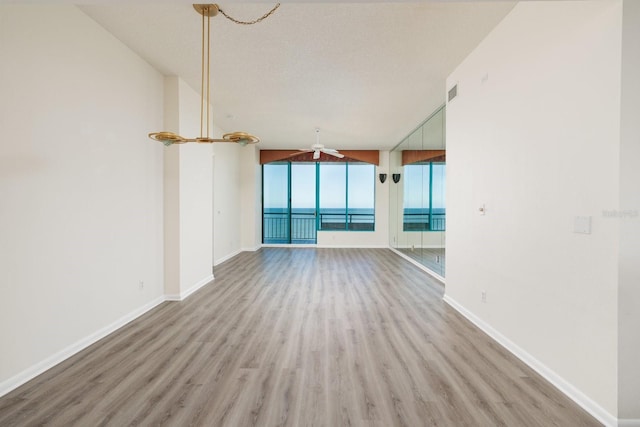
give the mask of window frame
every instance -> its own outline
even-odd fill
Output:
[[[363,162],[338,162],[334,163],[324,162],[316,162],[316,166],[318,171],[318,176],[317,180],[318,190],[317,194],[318,198],[317,206],[318,218],[318,226],[317,231],[330,231],[369,232],[375,232],[376,228],[376,165]],[[321,214],[322,207],[320,204],[320,193],[319,189],[322,184],[320,169],[323,164],[340,165],[344,165],[345,169],[345,205],[343,213],[336,213],[332,215],[344,215],[344,228],[322,228]],[[349,213],[349,167],[356,165],[364,165],[372,167],[372,178],[373,184],[372,188],[373,194],[373,200],[372,213],[362,215],[371,215],[371,228],[354,229],[352,218],[355,213]]]
[[[316,170],[315,195],[316,200],[315,204],[316,220],[315,226],[317,232],[376,232],[376,165],[364,162],[356,162],[314,162]],[[323,227],[322,220],[320,193],[320,189],[322,184],[320,169],[323,164],[328,165],[344,165],[345,170],[344,189],[344,207],[336,208],[336,210],[342,210],[332,215],[337,215],[344,216],[344,227],[335,229]],[[371,222],[364,222],[354,228],[352,216],[356,214],[349,212],[349,171],[350,167],[355,165],[366,165],[372,168],[371,173],[372,184],[371,188],[373,201],[370,213],[362,214],[371,216]],[[289,170],[289,188],[292,184],[291,179],[291,174],[292,162],[275,162],[262,165],[262,174],[264,178],[264,166],[275,163],[281,164],[286,163]],[[265,181],[263,177],[261,190],[263,203],[262,212],[262,221],[264,224],[264,207]],[[290,201],[289,199],[289,211],[291,211]],[[264,229],[263,231],[263,243],[264,241]]]

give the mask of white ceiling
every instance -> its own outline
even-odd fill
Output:
[[[511,9],[515,2],[359,2],[351,3],[333,2],[283,3],[271,17],[256,25],[248,26],[234,24],[220,15],[212,19],[212,98],[215,123],[225,131],[245,131],[261,137],[261,148],[302,148],[315,142],[315,128],[320,127],[320,143],[339,149],[390,149],[445,101],[445,78]],[[172,1],[168,3],[101,3],[80,5],[82,10],[165,75],[178,75],[199,93],[200,89],[200,54],[201,18],[188,2]],[[238,19],[253,20],[268,11],[275,3],[219,2],[221,9]]]

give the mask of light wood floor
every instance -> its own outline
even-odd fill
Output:
[[[418,268],[386,249],[265,248],[255,253],[243,253],[216,268],[216,280],[183,302],[165,303],[139,319],[0,399],[0,426],[100,426],[156,425],[187,426],[516,426],[595,426],[599,423],[442,302],[443,288]]]

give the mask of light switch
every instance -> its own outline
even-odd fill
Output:
[[[591,216],[576,216],[574,219],[574,233],[587,234],[591,233]]]

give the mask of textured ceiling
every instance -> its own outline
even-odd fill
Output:
[[[327,2],[283,3],[269,19],[252,26],[236,25],[220,15],[212,19],[212,95],[214,122],[225,131],[245,131],[260,136],[262,148],[303,148],[315,142],[315,127],[321,128],[320,143],[339,149],[389,149],[395,145],[440,105],[444,103],[446,77],[512,8],[513,2],[444,2],[361,2],[349,3]],[[165,75],[178,75],[199,93],[200,87],[200,55],[201,19],[188,2],[158,3],[82,4],[81,9]],[[273,3],[218,3],[229,14],[241,20],[255,19],[270,9]]]

